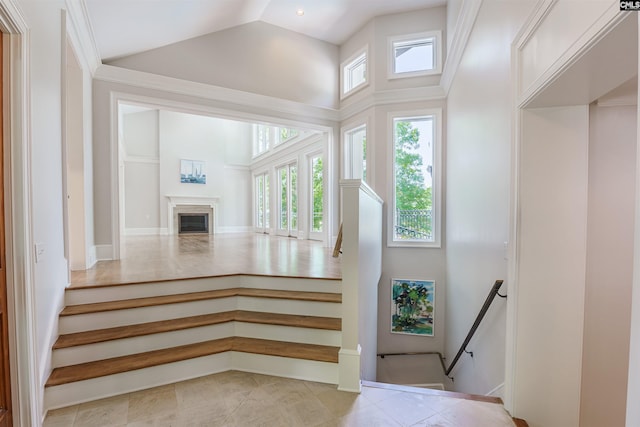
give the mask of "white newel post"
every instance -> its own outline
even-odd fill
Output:
[[[382,201],[362,180],[342,180],[340,184],[342,197],[342,223],[343,227],[342,242],[342,344],[339,354],[339,380],[338,389],[346,391],[359,392],[361,388],[361,379],[375,380],[377,345],[377,292],[381,271],[382,231]]]

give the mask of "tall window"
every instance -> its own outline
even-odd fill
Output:
[[[440,31],[393,37],[389,39],[390,47],[389,74],[389,78],[393,78],[410,77],[431,74],[437,74],[441,72],[441,52]]]
[[[361,179],[367,182],[367,163],[366,134],[366,125],[362,125],[344,132],[344,151],[343,155],[344,161],[344,179]]]
[[[393,221],[390,228],[390,245],[403,246],[437,246],[439,242],[439,217],[438,212],[439,176],[436,172],[439,170],[438,123],[439,114],[397,116],[392,118],[393,140],[393,205],[389,217]]]
[[[324,215],[324,190],[323,167],[323,161],[321,155],[311,157],[311,199],[312,203],[311,210],[312,214],[311,225],[311,232],[320,233],[323,231]]]
[[[298,213],[297,172],[297,165],[293,163],[288,165],[278,168],[277,173],[279,186],[278,203],[279,201],[278,211],[279,216],[278,231],[279,235],[293,236],[298,227]]]
[[[267,172],[256,176],[255,179],[255,223],[256,231],[263,232],[268,232],[270,226],[269,209],[269,176]]]
[[[341,67],[342,91],[341,90],[342,97],[349,95],[357,89],[367,84],[368,82],[367,67],[367,48],[366,46],[344,62]]]

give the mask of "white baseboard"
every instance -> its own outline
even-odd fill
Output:
[[[97,263],[96,246],[90,246],[89,248],[87,269],[91,268]]]
[[[487,393],[486,392],[486,396],[498,397],[503,398],[504,396],[504,386],[505,386],[504,382],[503,382]]]
[[[411,387],[424,388],[438,390],[444,391],[445,389],[443,384],[441,383],[420,383],[416,384],[403,384],[403,385]]]
[[[216,229],[216,233],[240,233],[251,232],[255,229],[251,226],[218,226]]]
[[[95,249],[96,259],[97,261],[106,260],[112,260],[113,258],[113,245],[109,244],[107,245],[95,245]]]

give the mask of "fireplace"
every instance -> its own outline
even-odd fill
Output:
[[[189,196],[171,196],[167,196],[168,202],[168,235],[190,233],[213,234],[217,232],[217,210],[219,201],[219,197]]]
[[[202,233],[209,234],[209,213],[178,213],[178,234],[193,233]]]

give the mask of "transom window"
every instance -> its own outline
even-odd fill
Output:
[[[438,246],[440,231],[439,214],[440,148],[439,137],[440,133],[439,112],[391,116],[393,153],[392,157],[393,167],[391,207],[388,246]]]
[[[301,133],[297,129],[280,127],[282,128],[276,128],[276,144],[283,143],[296,138]]]
[[[441,72],[441,53],[440,32],[429,32],[424,33],[393,37],[389,39],[390,47],[389,74],[389,78],[393,78],[410,77],[431,74],[437,74]]]
[[[368,83],[367,62],[367,46],[359,51],[342,64],[341,70],[342,90],[342,97],[349,95],[357,89],[363,87]]]

